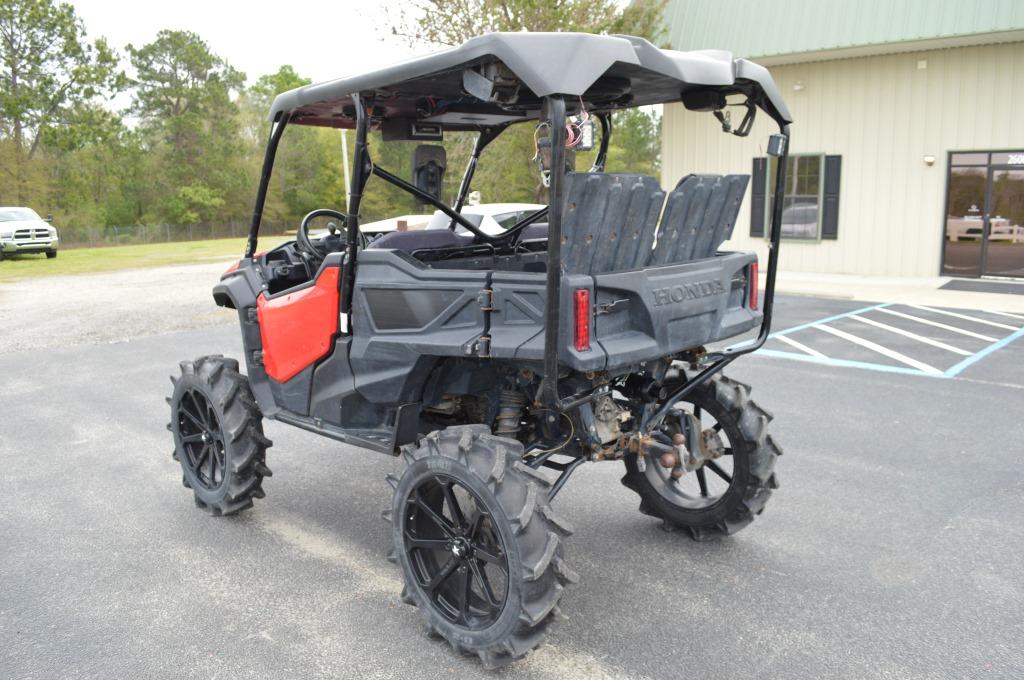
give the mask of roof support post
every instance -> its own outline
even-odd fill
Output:
[[[768,147],[777,144],[777,171],[774,189],[770,230],[769,253],[764,300],[762,308],[763,318],[758,337],[753,343],[730,348],[706,355],[707,364],[694,376],[664,398],[658,408],[644,416],[639,428],[640,432],[648,432],[660,423],[671,408],[693,390],[710,379],[738,357],[755,351],[764,345],[770,333],[772,320],[775,285],[781,239],[782,216],[786,181],[786,168],[789,150],[790,128],[784,121],[776,119],[779,124],[780,132]],[[758,285],[755,280],[751,285]]]
[[[558,365],[560,326],[559,322],[560,306],[560,294],[562,274],[561,260],[562,216],[564,199],[565,171],[566,105],[562,96],[553,95],[544,98],[549,117],[551,152],[548,224],[548,255],[546,285],[544,374],[541,392],[542,404],[557,408],[558,400]]]
[[[260,227],[268,189],[278,145],[288,121],[288,115],[284,113],[272,128],[268,144],[266,149],[259,183],[244,257],[248,259],[254,257],[256,251],[258,235]]]
[[[604,172],[607,158],[609,144],[612,133],[612,121],[610,113],[602,113],[597,115],[602,130],[599,150],[590,172]]]
[[[356,120],[356,137],[346,226],[346,258],[342,273],[340,311],[349,315],[349,332],[351,332],[351,304],[354,287],[358,245],[359,223],[358,215],[363,191],[370,174],[370,161],[367,142],[370,120],[363,97],[353,93],[352,98],[355,106]]]
[[[776,159],[777,172],[774,190],[770,231],[769,258],[766,277],[766,284],[762,309],[763,313],[763,321],[756,347],[762,346],[770,333],[772,318],[776,277],[781,239],[781,231],[790,137],[789,125],[780,122],[781,150]]]

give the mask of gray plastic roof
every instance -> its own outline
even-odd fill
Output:
[[[493,33],[470,39],[461,46],[401,62],[376,71],[297,88],[275,97],[270,113],[271,121],[286,113],[292,115],[291,123],[348,128],[355,126],[351,94],[360,93],[373,98],[372,119],[406,118],[441,123],[446,129],[477,129],[499,122],[538,118],[542,97],[555,94],[582,99],[590,112],[678,101],[682,92],[694,89],[715,89],[725,93],[751,94],[764,110],[781,122],[791,122],[790,114],[766,68],[722,51],[708,50],[685,52],[659,49],[643,38],[577,33]],[[502,64],[518,83],[518,94],[501,102],[484,101],[466,93],[463,78],[467,68],[479,72],[494,64]]]

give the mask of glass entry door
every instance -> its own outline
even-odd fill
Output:
[[[993,165],[989,171],[989,186],[990,204],[983,267],[983,274],[998,276],[1024,277],[1024,167],[997,166]]]
[[[942,274],[975,277],[982,275],[1024,277],[1024,152],[951,153],[945,226]]]

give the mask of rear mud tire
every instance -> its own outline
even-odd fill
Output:
[[[180,363],[181,377],[170,377],[175,389],[168,401],[171,408],[171,420],[167,427],[174,439],[173,458],[182,465],[182,484],[193,492],[196,506],[216,516],[234,514],[252,507],[254,499],[264,497],[263,480],[272,474],[265,462],[267,449],[273,443],[262,433],[262,416],[253,397],[246,378],[240,374],[238,361],[217,355]],[[204,474],[210,468],[189,464],[195,458],[197,430],[207,429],[211,450],[217,453],[218,474]],[[209,428],[202,428],[187,414],[196,412],[196,401],[204,401]]]
[[[558,616],[557,604],[565,586],[579,578],[565,565],[561,542],[573,531],[569,523],[555,515],[548,502],[549,482],[522,462],[523,446],[516,440],[494,436],[485,425],[452,427],[429,435],[417,445],[403,449],[404,470],[400,478],[388,477],[395,489],[392,505],[383,515],[392,524],[393,546],[389,559],[399,564],[405,581],[401,601],[419,607],[429,636],[446,640],[458,655],[477,655],[488,669],[503,666],[523,657],[542,642],[550,625]],[[458,625],[427,590],[414,548],[410,547],[408,532],[420,507],[416,499],[416,491],[440,478],[461,487],[475,497],[476,515],[489,514],[488,529],[504,554],[507,578],[499,612],[483,626]]]
[[[650,477],[639,469],[636,454],[625,457],[626,471],[621,483],[641,496],[640,511],[663,521],[667,530],[684,529],[696,540],[705,540],[735,533],[749,524],[762,512],[773,491],[779,486],[773,467],[782,451],[765,431],[773,416],[749,399],[750,387],[720,374],[687,396],[688,401],[714,416],[727,435],[732,449],[732,479],[726,492],[712,505],[698,509],[683,507],[670,501],[654,487]],[[657,465],[656,461],[648,459],[646,465]]]

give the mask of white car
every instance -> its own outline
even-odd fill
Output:
[[[433,217],[429,214],[407,214],[400,216],[368,223],[360,223],[360,230],[369,236],[403,230],[423,230]]]
[[[505,231],[523,219],[547,206],[539,204],[517,203],[495,203],[464,206],[460,214],[476,224],[480,230],[489,235],[496,235]],[[436,211],[425,229],[447,229],[452,219],[440,211]],[[469,233],[463,226],[457,224],[456,233]]]
[[[56,258],[59,245],[57,230],[30,208],[22,207],[0,207],[0,260],[9,255],[21,253],[45,253],[48,258]]]

